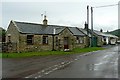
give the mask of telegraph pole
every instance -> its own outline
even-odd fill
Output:
[[[120,29],[120,0],[118,3],[118,29]]]
[[[91,29],[93,32],[93,7],[91,7]]]
[[[87,22],[89,28],[89,5],[87,5]]]
[[[93,41],[94,43],[93,38],[93,7],[91,7],[91,47],[93,47]]]
[[[89,35],[89,5],[87,5],[87,23],[85,23],[85,26],[87,31],[87,35]],[[89,42],[88,46],[90,46],[90,43],[89,38],[87,38],[88,44]]]
[[[87,5],[87,34],[88,36],[89,26],[89,5]]]
[[[94,40],[93,29],[93,8],[102,8],[106,7],[117,6],[119,4],[114,4],[110,5],[105,5],[101,6],[91,7],[91,47],[95,46],[92,44],[94,44]]]

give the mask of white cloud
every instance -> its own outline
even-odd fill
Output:
[[[120,2],[119,0],[118,12],[118,27],[120,30]]]
[[[0,3],[0,25],[1,23],[0,27],[2,27],[2,3]]]
[[[74,0],[71,0],[68,2],[66,1],[62,2],[64,0],[61,0],[61,2],[58,2],[55,0],[51,0],[56,2],[35,2],[38,0],[29,0],[34,2],[30,3],[32,2],[23,2],[21,3],[22,0],[19,2],[6,2],[9,0],[4,0],[3,5],[2,11],[3,15],[3,25],[6,29],[8,25],[10,20],[12,19],[13,20],[25,21],[41,23],[42,21],[41,13],[44,13],[45,10],[47,12],[47,16],[49,24],[67,25],[74,26],[80,26],[84,27],[84,23],[86,20],[86,7],[88,4],[94,6],[110,4],[116,4],[117,1],[115,1],[109,0],[109,2],[107,2],[108,0],[105,1],[105,0],[102,2],[102,0],[92,0],[93,2],[86,0],[85,1],[81,0],[81,2],[76,2],[78,1],[71,2]],[[100,23],[97,25],[104,25],[108,24],[108,26],[112,25],[116,25],[117,9],[109,8],[111,9],[105,8],[101,9],[95,9],[94,13],[95,19],[94,24]],[[16,0],[11,0],[14,1]],[[44,0],[46,1],[48,0]],[[1,23],[0,25],[1,27]]]
[[[113,2],[113,0],[2,0],[2,2]],[[118,2],[120,0],[114,0],[114,2]]]

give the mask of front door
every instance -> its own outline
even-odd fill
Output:
[[[68,37],[64,37],[64,49],[69,49],[69,42]]]

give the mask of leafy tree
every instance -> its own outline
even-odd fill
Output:
[[[5,40],[6,30],[0,27],[0,42],[5,42]]]
[[[107,32],[107,33],[118,36],[120,40],[120,29],[118,29],[110,32]]]

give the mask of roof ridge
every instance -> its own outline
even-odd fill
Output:
[[[16,24],[16,22],[21,23],[29,24],[38,25],[44,25],[42,24],[29,22],[18,21],[14,21]],[[51,24],[53,25],[48,25],[46,26],[51,26],[62,27],[66,27],[75,28],[72,26],[67,26],[61,25],[57,25]]]
[[[66,27],[68,26],[56,25],[47,25],[50,26],[57,26]]]
[[[24,22],[18,21],[14,21],[16,24],[16,22],[19,23],[31,24],[38,25],[42,25],[42,24],[29,22]]]
[[[42,24],[37,23],[27,22],[15,21],[13,22],[15,22],[28,24],[40,25],[44,25]],[[69,26],[57,25],[53,25],[55,24],[51,25],[47,25],[47,26],[51,26],[62,27],[71,27]]]

